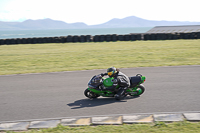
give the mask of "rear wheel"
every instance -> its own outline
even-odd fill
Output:
[[[87,89],[84,91],[84,95],[89,98],[96,98],[100,96],[101,95],[96,94],[93,92]]]
[[[145,89],[144,85],[140,84],[139,87],[138,85],[136,90],[138,90],[135,92],[138,92],[134,94],[130,94],[130,96],[138,96],[144,93]]]

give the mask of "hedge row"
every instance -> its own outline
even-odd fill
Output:
[[[191,33],[153,33],[149,34],[145,33],[137,34],[116,35],[117,34],[101,35],[97,35],[93,36],[89,35],[79,35],[81,36],[76,35],[72,36],[72,35],[67,36],[55,37],[48,37],[30,38],[23,38],[5,39],[0,39],[0,45],[20,44],[28,44],[47,43],[56,43],[79,42],[102,42],[107,41],[105,42],[116,41],[127,41],[146,40],[164,40],[183,39],[200,39],[200,32],[193,32]]]

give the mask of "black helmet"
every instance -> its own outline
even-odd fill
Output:
[[[109,77],[113,77],[116,72],[117,74],[116,68],[114,67],[109,68],[107,69],[107,73]]]

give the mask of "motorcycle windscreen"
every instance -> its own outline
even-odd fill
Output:
[[[94,76],[89,82],[88,84],[89,88],[97,88],[102,82],[102,77],[96,76]]]

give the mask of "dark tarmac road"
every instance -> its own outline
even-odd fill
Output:
[[[33,119],[54,118],[66,117],[85,116],[100,115],[121,114],[142,113],[169,112],[200,111],[200,65],[194,66],[182,66],[160,67],[151,67],[137,68],[121,69],[121,71],[129,76],[133,76],[139,73],[147,77],[145,84],[146,92],[139,97],[128,97],[121,101],[117,101],[113,98],[105,98],[101,97],[97,99],[90,100],[84,96],[83,92],[87,88],[87,84],[91,77],[97,74],[106,72],[106,70],[96,70],[82,71],[64,72],[50,73],[32,74],[10,75],[4,75],[0,76],[0,121],[9,121]]]

